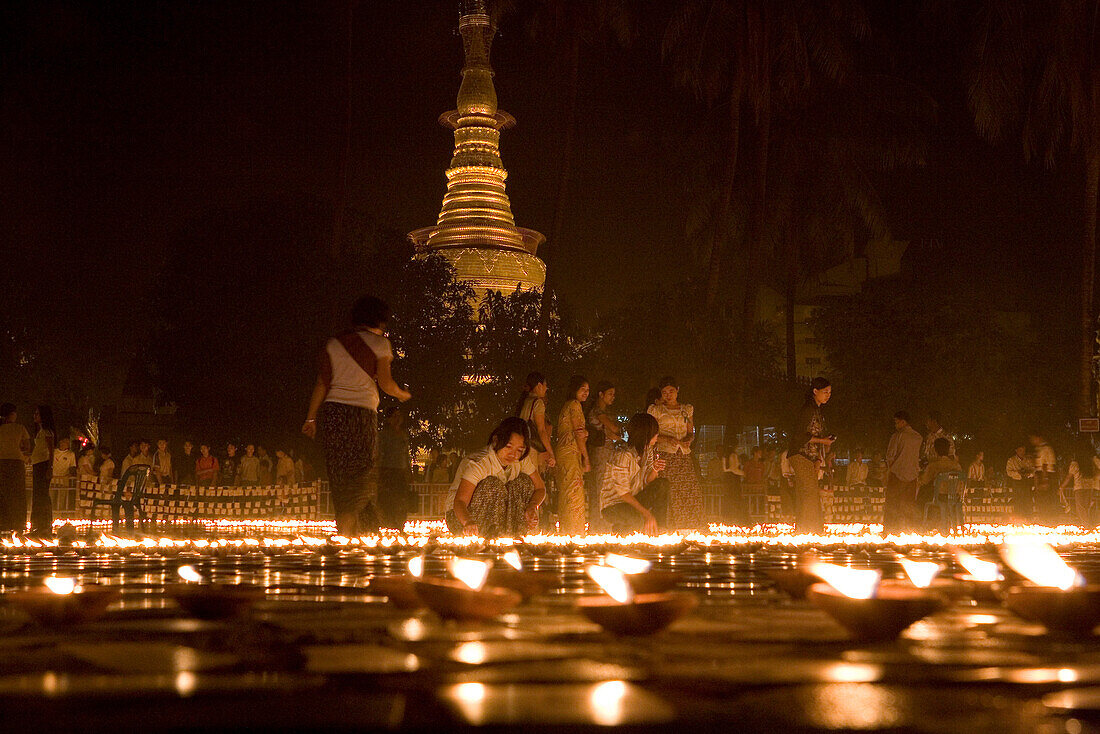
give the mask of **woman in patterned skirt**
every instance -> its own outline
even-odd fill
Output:
[[[663,377],[658,384],[662,398],[647,410],[657,419],[659,427],[657,446],[658,454],[667,464],[662,474],[670,483],[669,517],[668,522],[670,528],[698,528],[703,524],[702,499],[699,481],[691,454],[691,446],[695,436],[692,405],[678,403],[678,386],[673,377]]]
[[[591,468],[586,446],[587,432],[582,404],[587,400],[590,391],[587,379],[577,374],[571,378],[567,394],[568,400],[562,408],[558,418],[555,474],[558,490],[558,512],[561,532],[568,535],[584,534],[586,525],[586,505],[584,475]]]
[[[604,380],[596,383],[592,404],[587,413],[587,445],[591,468],[586,477],[588,495],[589,521],[589,532],[603,530],[594,526],[599,525],[602,518],[600,511],[600,496],[597,484],[597,477],[602,466],[610,457],[614,442],[622,440],[621,428],[616,420],[611,407],[615,401],[616,389],[611,382]]]
[[[361,527],[360,514],[373,504],[367,476],[374,463],[380,390],[403,402],[412,396],[395,381],[390,370],[394,353],[385,332],[392,317],[388,304],[370,295],[359,298],[351,311],[353,330],[327,340],[318,360],[318,376],[311,396],[303,433],[311,438],[319,435],[323,446],[337,529],[340,534],[353,537],[367,530],[378,530],[373,521]]]
[[[518,537],[536,528],[539,520],[539,508],[545,497],[545,488],[535,463],[535,453],[530,449],[529,430],[526,421],[513,417],[502,421],[489,437],[488,445],[466,457],[457,472],[447,504],[446,523],[453,534],[489,537]]]

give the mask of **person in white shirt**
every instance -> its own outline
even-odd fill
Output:
[[[77,462],[75,454],[71,449],[70,439],[66,438],[60,438],[54,454],[52,469],[52,476],[55,478],[66,478],[75,473],[75,469]]]
[[[921,436],[910,424],[908,412],[899,410],[894,416],[895,431],[889,441],[886,457],[888,471],[886,487],[883,519],[884,533],[895,533],[911,529],[917,518],[916,498],[919,487],[918,480],[920,472]]]
[[[501,422],[490,435],[488,445],[466,457],[458,469],[450,491],[445,519],[448,527],[454,534],[488,537],[517,537],[538,527],[540,506],[545,497],[545,487],[537,468],[535,452],[531,451],[528,423],[521,418],[511,417]]]
[[[947,439],[949,447],[949,456],[955,457],[955,448],[954,439],[943,429],[941,415],[934,410],[928,416],[925,424],[927,432],[921,445],[920,454],[920,463],[921,467],[937,458],[937,454],[934,448],[934,442],[940,438]]]
[[[302,432],[310,438],[320,435],[323,449],[338,533],[353,538],[367,531],[378,531],[377,523],[360,528],[360,515],[374,503],[366,480],[374,461],[380,390],[403,402],[411,399],[411,394],[396,382],[391,373],[393,351],[385,331],[391,319],[390,307],[383,301],[373,296],[363,296],[354,305],[351,313],[353,330],[328,340],[318,359],[318,375],[311,396]]]
[[[160,438],[157,442],[157,449],[153,456],[153,468],[158,484],[165,485],[173,483],[174,479],[174,473],[172,459],[172,455],[168,447],[167,440]]]
[[[1066,476],[1059,488],[1060,493],[1068,488],[1072,488],[1073,494],[1072,507],[1075,509],[1078,523],[1084,528],[1095,528],[1097,523],[1094,517],[1096,494],[1100,489],[1100,460],[1089,440],[1080,440],[1076,446],[1074,458],[1069,465]],[[1072,504],[1066,500],[1067,505]]]
[[[659,432],[659,422],[649,413],[637,413],[628,422],[626,444],[617,446],[599,472],[597,483],[599,490],[601,513],[605,520],[612,525],[614,532],[622,534],[639,531],[649,535],[656,535],[660,529],[666,527],[670,487],[668,479],[658,476],[665,466],[664,460],[657,455],[655,448]]]
[[[969,466],[967,472],[967,487],[985,487],[985,481],[984,452],[979,451]]]
[[[90,447],[83,450],[77,464],[77,476],[79,481],[93,480],[97,477],[94,468],[94,449]]]
[[[99,450],[100,451],[101,461],[98,470],[99,482],[104,483],[113,481],[116,465],[111,456],[111,452],[110,448],[101,446]]]
[[[1054,450],[1040,433],[1034,431],[1029,434],[1029,440],[1033,447],[1035,519],[1039,522],[1056,525],[1063,519],[1058,505],[1056,475],[1056,459]]]
[[[742,484],[744,480],[745,472],[735,443],[722,449],[721,464],[721,474],[724,485],[724,492],[722,506],[724,521],[734,525],[742,525],[747,521],[745,504],[742,494]]]
[[[845,482],[848,487],[862,486],[866,486],[868,473],[868,467],[864,462],[862,449],[857,448],[854,452],[847,468]]]

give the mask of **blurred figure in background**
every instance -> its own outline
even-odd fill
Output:
[[[978,451],[974,459],[969,465],[967,471],[967,487],[972,488],[985,488],[986,473],[984,462],[984,452]]]
[[[383,426],[379,434],[379,507],[384,525],[399,530],[403,528],[412,507],[412,496],[410,491],[411,473],[411,460],[409,438],[405,425],[404,413],[398,406],[392,406],[385,411]]]
[[[16,406],[12,403],[4,403],[0,408],[0,531],[7,533],[13,532],[24,533],[26,529],[27,511],[25,485],[25,472],[26,460],[32,450],[32,442],[26,427],[19,423]]]

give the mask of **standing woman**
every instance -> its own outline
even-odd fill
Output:
[[[392,315],[389,306],[381,299],[368,295],[360,298],[350,311],[353,329],[327,341],[318,361],[318,373],[302,432],[312,439],[320,433],[328,473],[338,533],[351,538],[361,534],[359,514],[372,504],[366,477],[373,465],[378,422],[379,389],[403,402],[411,399],[411,394],[398,385],[391,374],[392,348],[385,331]]]
[[[31,451],[31,440],[25,426],[17,422],[16,406],[11,403],[4,403],[0,408],[0,531],[7,533],[14,531],[21,533],[25,532],[27,515],[25,485],[25,458]]]
[[[811,383],[811,390],[799,412],[791,432],[791,440],[788,452],[789,461],[794,474],[795,525],[799,533],[823,533],[824,527],[819,480],[825,464],[825,458],[834,438],[827,434],[822,408],[831,396],[831,384],[825,377],[814,377]]]
[[[589,517],[593,520],[601,516],[598,511],[600,499],[596,479],[600,469],[610,456],[613,442],[621,440],[621,430],[611,410],[616,394],[615,386],[607,380],[596,383],[595,398],[587,412],[587,446],[591,469],[587,476]]]
[[[56,444],[56,436],[52,408],[47,405],[38,405],[34,417],[36,427],[33,448],[31,453],[32,481],[31,534],[40,537],[52,537],[52,506],[49,491],[52,474],[53,455]]]
[[[673,377],[664,377],[659,381],[660,399],[648,408],[647,412],[655,417],[659,426],[657,448],[659,457],[665,461],[666,467],[662,475],[670,482],[669,528],[696,528],[701,526],[703,521],[703,508],[699,480],[691,453],[691,448],[695,435],[693,419],[693,405],[678,403],[678,385]]]
[[[546,420],[546,409],[547,381],[542,373],[535,371],[527,375],[516,411],[516,416],[527,422],[530,434],[531,450],[538,454],[538,469],[543,471],[556,465],[556,457],[552,447],[550,423]]]
[[[1079,523],[1084,529],[1097,527],[1095,516],[1095,505],[1096,495],[1100,488],[1100,461],[1091,443],[1085,438],[1076,443],[1074,457],[1068,467],[1066,476],[1059,488],[1060,495],[1068,488],[1072,488],[1073,498],[1066,498],[1065,504],[1074,510]]]
[[[561,409],[557,423],[556,480],[558,491],[558,512],[561,532],[569,535],[584,534],[586,521],[586,505],[584,475],[591,467],[587,451],[587,432],[582,404],[587,400],[590,390],[588,380],[582,376],[576,375],[570,379],[567,395],[568,400]]]

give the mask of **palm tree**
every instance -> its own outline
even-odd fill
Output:
[[[1080,415],[1095,415],[1092,360],[1095,346],[1096,311],[1094,301],[1098,183],[1100,179],[1100,39],[1097,25],[1100,20],[1100,3],[1095,0],[1051,0],[1041,3],[987,0],[979,14],[973,46],[974,58],[969,81],[969,101],[978,132],[994,143],[1018,135],[1026,161],[1039,159],[1052,168],[1061,155],[1068,153],[1084,162],[1084,236],[1081,253],[1080,342],[1077,410]]]
[[[866,17],[858,0],[800,0],[778,3],[767,0],[682,0],[675,10],[664,36],[662,49],[673,70],[675,82],[725,114],[729,124],[724,169],[706,251],[705,303],[715,305],[722,269],[722,242],[739,176],[744,122],[752,124],[753,171],[750,192],[750,212],[746,228],[745,285],[742,319],[742,333],[752,332],[764,255],[768,168],[773,113],[799,99],[818,81],[842,79],[850,63],[850,42],[866,33]]]
[[[890,230],[874,179],[876,173],[903,167],[923,165],[929,131],[935,118],[936,104],[925,90],[893,75],[854,71],[847,85],[824,83],[806,96],[806,103],[786,113],[778,123],[773,155],[774,189],[768,211],[768,234],[777,257],[773,259],[773,281],[779,283],[785,298],[786,375],[795,378],[794,310],[797,287],[808,276],[857,256],[860,244],[869,236],[876,239],[890,236]]]
[[[548,267],[542,293],[536,341],[536,364],[543,364],[547,358],[554,285],[559,269],[553,265],[554,249],[559,247],[568,205],[574,153],[580,73],[584,49],[608,37],[620,45],[628,45],[636,33],[627,0],[591,0],[581,3],[566,3],[559,0],[539,0],[528,5],[527,27],[532,37],[541,42],[548,40],[553,44],[561,73],[564,98],[561,117],[562,139],[553,217],[548,239],[549,246],[543,258]],[[511,11],[514,4],[509,0],[499,0],[492,11],[499,16]]]

